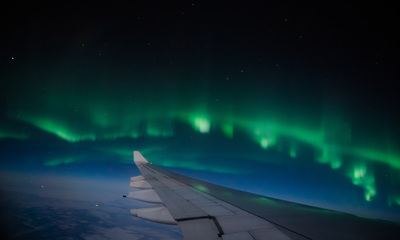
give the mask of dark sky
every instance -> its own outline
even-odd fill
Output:
[[[289,2],[272,3],[256,2],[251,3],[207,4],[201,2],[173,3],[160,3],[149,1],[142,3],[136,2],[126,5],[103,3],[62,3],[41,5],[21,3],[10,9],[2,22],[4,37],[1,46],[1,60],[4,67],[10,70],[2,73],[3,79],[10,79],[12,74],[18,73],[20,81],[24,82],[29,91],[42,89],[46,84],[58,85],[58,81],[68,81],[72,87],[83,87],[101,91],[110,90],[117,92],[132,85],[131,76],[142,76],[138,85],[145,91],[158,96],[160,90],[182,98],[189,98],[194,87],[199,95],[209,94],[206,98],[216,98],[220,95],[232,101],[231,91],[245,90],[246,94],[257,95],[275,95],[280,101],[303,100],[307,106],[309,102],[338,101],[343,105],[351,104],[349,111],[359,111],[361,116],[368,114],[387,115],[396,110],[392,107],[399,89],[395,84],[398,74],[396,67],[398,51],[394,28],[395,12],[389,5],[366,3],[361,5],[339,4],[335,2],[301,4]],[[11,89],[2,88],[6,95],[12,94],[18,83],[11,81]],[[23,73],[37,80],[28,82],[22,77]],[[68,80],[62,79],[51,77],[62,73]],[[42,77],[45,68],[48,78]],[[26,71],[20,72],[22,66]],[[378,113],[370,113],[370,109]]]
[[[59,1],[46,4],[31,2],[17,2],[6,8],[1,20],[0,61],[1,98],[0,139],[2,148],[6,149],[2,163],[4,167],[20,162],[45,167],[67,166],[74,163],[131,163],[132,150],[138,150],[159,164],[203,177],[207,180],[278,197],[337,208],[339,204],[349,212],[352,208],[392,212],[397,211],[400,203],[400,171],[398,93],[398,43],[395,7],[381,3],[341,3],[330,1],[315,3],[250,1],[211,4],[198,1],[175,3],[150,1],[77,3]],[[232,176],[253,176],[245,182],[234,181]],[[337,197],[342,192],[346,192],[345,197]]]

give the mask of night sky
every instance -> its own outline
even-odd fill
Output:
[[[381,3],[343,4],[333,1],[314,3],[252,1],[220,4],[208,4],[201,1],[172,2],[138,1],[131,3],[72,3],[68,1],[58,1],[50,4],[16,3],[5,10],[9,14],[1,16],[0,65],[1,96],[0,139],[2,177],[8,184],[18,180],[15,176],[61,176],[67,186],[69,177],[129,183],[129,176],[137,173],[132,161],[132,150],[139,150],[150,161],[182,173],[218,184],[277,198],[358,214],[363,216],[400,221],[400,143],[399,84],[399,53],[395,7]]]

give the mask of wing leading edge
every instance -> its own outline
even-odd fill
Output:
[[[152,221],[168,224],[176,224],[181,228],[184,239],[220,239],[224,240],[247,239],[337,239],[384,239],[388,237],[399,236],[400,232],[399,224],[362,218],[352,215],[303,205],[244,192],[224,187],[176,174],[147,161],[139,151],[134,151],[134,161],[142,175],[131,178],[131,186],[140,190],[132,192],[127,197],[157,204],[151,207],[131,210],[132,215]]]

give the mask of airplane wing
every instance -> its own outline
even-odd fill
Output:
[[[152,221],[168,224],[176,224],[181,228],[184,239],[188,240],[197,239],[243,240],[252,239],[297,239],[301,240],[308,239],[388,239],[400,235],[400,224],[363,218],[353,215],[304,205],[266,197],[220,186],[180,175],[148,162],[139,151],[134,151],[134,161],[142,175],[131,178],[131,186],[140,190],[129,193],[128,197],[156,204],[151,207],[136,209],[131,209],[130,213],[135,216]]]

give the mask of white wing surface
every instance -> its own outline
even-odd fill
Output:
[[[282,240],[293,239],[383,239],[388,236],[399,236],[399,224],[367,220],[356,216],[307,206],[239,191],[190,178],[171,172],[150,163],[143,157],[139,151],[134,151],[134,161],[142,175],[131,178],[131,186],[140,189],[129,194],[128,197],[156,204],[151,207],[130,210],[132,215],[152,221],[168,224],[177,224],[181,229],[185,240],[197,239],[202,240],[206,239],[237,240],[282,239]]]
[[[150,185],[154,191],[162,201],[162,205],[154,207],[151,211],[147,211],[148,214],[136,214],[142,209],[133,210],[133,214],[146,219],[165,223],[176,224],[181,228],[183,235],[185,239],[198,239],[200,240],[209,239],[279,239],[286,240],[290,238],[283,233],[273,224],[261,218],[220,200],[196,189],[188,186],[157,171],[151,168],[151,166],[139,152],[135,150],[134,155],[134,160],[140,171],[144,179],[137,180],[140,186],[146,186]]]

